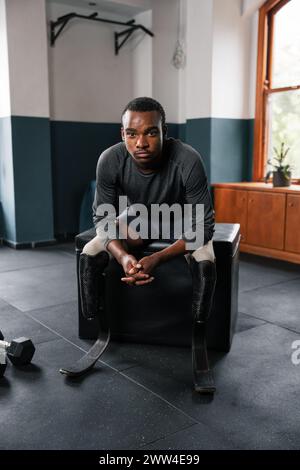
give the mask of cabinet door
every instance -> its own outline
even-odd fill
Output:
[[[247,236],[247,243],[259,246],[276,249],[284,249],[284,235],[285,207],[286,195],[281,193],[269,193],[265,192],[249,191],[248,194],[248,213]]]
[[[241,238],[242,242],[246,242],[247,218],[247,191],[232,189],[218,188],[214,188],[214,204],[216,215],[216,222],[231,223],[239,223],[241,227]]]
[[[287,198],[286,221],[285,250],[300,253],[300,195],[288,195]]]

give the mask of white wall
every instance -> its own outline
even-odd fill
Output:
[[[242,4],[240,0],[185,0],[187,18],[186,23],[186,34],[187,66],[182,78],[181,103],[183,103],[185,97],[185,119],[210,117],[223,118],[254,118],[256,69],[257,25],[257,15],[250,14],[242,16]],[[182,122],[184,113],[181,112],[180,122]],[[183,110],[184,105],[180,104]]]
[[[135,16],[136,23],[141,23],[154,32],[155,38],[151,37],[142,32],[137,31],[121,49],[118,56],[114,56],[114,31],[122,31],[122,27],[81,20],[76,20],[68,26],[58,39],[54,47],[49,49],[51,119],[90,122],[119,122],[120,112],[127,102],[137,96],[152,96],[165,106],[168,122],[178,122],[179,112],[179,72],[171,63],[177,38],[178,12],[179,0],[156,0],[152,3],[153,9],[141,13]],[[70,12],[70,6],[53,3],[48,6],[48,20],[56,18]],[[132,17],[120,17],[111,13],[100,16],[126,21]],[[76,7],[76,12],[84,14],[91,12]]]
[[[187,42],[187,5],[186,0],[180,0],[179,10],[179,14],[178,35],[180,42],[180,46],[183,48],[185,66],[178,70],[178,122],[183,124],[186,120],[186,80]]]
[[[48,78],[47,45],[45,0],[26,0],[26,2],[18,0],[10,0],[6,2],[7,24],[8,52],[10,82],[11,110],[12,115],[24,116],[49,117],[49,89]]]
[[[58,38],[54,47],[49,47],[50,92],[51,108],[51,119],[60,120],[91,122],[119,122],[121,110],[132,97],[133,93],[132,70],[132,54],[129,43],[124,46],[116,57],[114,50],[114,31],[120,31],[124,28],[108,24],[77,19],[72,21]],[[58,17],[70,12],[70,6],[51,4],[48,9],[48,19],[54,20]],[[91,12],[76,8],[76,12],[84,14]],[[104,15],[100,17],[113,18],[112,14]],[[130,18],[121,18],[114,16],[114,18],[123,21]]]
[[[212,71],[213,17],[213,0],[203,0],[200,2],[197,0],[187,0],[187,29],[186,33],[187,51],[186,84],[186,119],[208,117],[211,113],[211,93]]]
[[[5,0],[0,0],[0,118],[3,117],[10,116],[11,112],[10,105],[10,97],[9,76],[8,53],[7,39],[6,16],[6,11]]]
[[[152,9],[138,14],[135,19],[153,31],[156,37],[150,37],[137,31],[120,51],[118,56],[114,55],[114,31],[121,31],[122,27],[77,20],[73,20],[59,38],[54,48],[49,47],[50,103],[52,119],[91,122],[119,122],[120,111],[127,102],[137,96],[152,96],[164,104],[169,122],[183,122],[187,119],[205,117],[254,118],[255,92],[257,16],[249,13],[258,2],[254,0],[244,3],[240,0],[172,0],[148,0],[147,4],[152,5]],[[185,70],[177,70],[171,63],[178,34],[178,20],[180,3],[184,22],[184,38],[187,61]],[[48,21],[71,11],[69,6],[53,2],[48,8]],[[108,13],[101,16],[127,21],[130,17],[121,17]],[[76,11],[85,14],[91,12],[76,7]],[[129,0],[121,0],[125,4],[130,4]]]
[[[155,33],[154,39],[141,32],[136,32],[120,52],[118,56],[114,56],[113,31],[123,29],[115,26],[77,20],[70,24],[58,39],[54,48],[49,48],[51,108],[51,119],[93,122],[118,122],[120,110],[132,97],[145,95],[152,96],[165,106],[168,122],[183,122],[187,119],[204,117],[247,118],[254,116],[255,75],[256,59],[252,52],[256,40],[255,33],[256,20],[250,15],[242,16],[242,0],[153,0],[152,9],[135,16],[136,22],[143,24]],[[184,35],[187,60],[185,70],[177,70],[171,63],[178,35],[179,6],[181,2],[181,11],[184,18]],[[70,11],[70,7],[53,3],[49,8],[48,17],[54,19]],[[115,18],[126,22],[129,18],[115,16]],[[76,8],[79,13],[88,13]],[[110,12],[107,17],[114,17]]]
[[[245,15],[251,15],[255,13],[262,5],[267,0],[242,0],[242,14]]]
[[[212,106],[211,113],[212,117],[223,118],[250,118],[249,105],[250,79],[251,73],[251,17],[243,18],[241,14],[241,4],[240,0],[214,0],[213,17],[213,57],[212,80]]]
[[[165,109],[168,122],[177,123],[179,116],[179,72],[171,63],[175,48],[177,37],[177,32],[179,8],[179,0],[153,0],[153,31],[155,35],[153,39],[153,98],[161,102]]]
[[[150,8],[151,8],[151,0],[112,0],[116,3],[128,5],[146,10]]]
[[[133,56],[132,81],[132,93],[134,97],[143,96],[152,96],[153,90],[153,80],[152,57],[152,44],[153,40],[152,37],[141,30],[137,30],[133,35],[131,41],[131,48]],[[152,10],[150,10],[139,14],[134,17],[136,24],[141,24],[151,31],[153,30],[152,19]]]

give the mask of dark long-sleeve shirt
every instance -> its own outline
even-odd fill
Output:
[[[175,203],[179,203],[183,208],[185,204],[204,204],[204,216],[201,221],[204,225],[204,245],[212,238],[214,230],[214,212],[208,188],[206,175],[201,156],[195,149],[179,140],[169,138],[164,141],[162,164],[158,172],[148,174],[142,173],[127,150],[123,142],[117,144],[104,151],[100,156],[97,164],[96,177],[96,189],[93,207],[93,219],[98,235],[104,237],[104,245],[114,238],[100,232],[97,228],[104,216],[99,214],[98,207],[103,204],[112,204],[115,208],[118,216],[118,196],[125,195],[128,199],[129,206],[139,203],[150,209],[151,204],[161,204],[165,203],[170,206]],[[193,230],[198,222],[193,214]]]

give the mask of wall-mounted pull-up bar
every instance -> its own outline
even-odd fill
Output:
[[[135,20],[131,20],[127,22],[122,22],[108,19],[98,18],[98,13],[96,12],[88,16],[82,15],[72,12],[60,17],[55,21],[50,21],[50,42],[52,47],[54,46],[57,39],[69,21],[75,18],[79,18],[89,20],[124,26],[128,26],[130,27],[121,32],[114,32],[115,42],[115,53],[117,56],[119,51],[135,30],[140,29],[150,36],[154,37],[154,34],[144,26],[139,24],[135,24]],[[124,36],[124,38],[120,41],[118,40]]]

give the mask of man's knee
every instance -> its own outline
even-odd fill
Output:
[[[195,250],[191,255],[195,260],[197,262],[204,261],[208,261],[215,262],[215,257],[212,240],[210,240],[207,244]]]
[[[82,254],[86,254],[90,256],[95,256],[101,252],[103,251],[107,251],[105,248],[104,244],[101,239],[97,236],[95,237],[85,245],[82,251]]]

